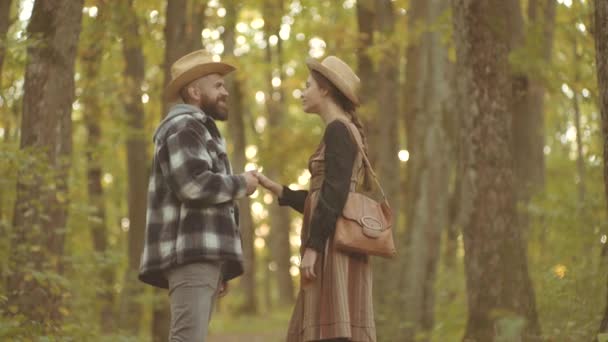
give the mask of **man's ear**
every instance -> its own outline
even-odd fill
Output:
[[[192,99],[198,101],[200,100],[200,91],[198,88],[198,87],[189,86],[187,89],[188,96]]]

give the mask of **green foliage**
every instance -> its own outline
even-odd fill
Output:
[[[599,260],[602,246],[602,236],[608,232],[608,225],[605,219],[605,206],[601,187],[589,189],[585,202],[581,204],[576,197],[576,185],[573,181],[565,182],[552,182],[547,185],[547,193],[532,204],[530,209],[535,223],[530,234],[530,259],[532,279],[535,285],[538,309],[544,334],[549,337],[559,338],[565,336],[577,340],[591,340],[598,328],[604,304],[606,277],[605,267]],[[588,168],[589,175],[587,181],[591,183],[601,182],[601,167]]]

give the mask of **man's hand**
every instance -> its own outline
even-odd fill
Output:
[[[257,177],[256,176],[257,171],[250,171],[243,173],[244,178],[245,176],[247,187],[247,194],[248,196],[254,193],[257,188],[258,184],[259,186],[259,181]]]
[[[218,295],[217,293],[218,298],[221,298],[225,296],[229,291],[229,287],[228,282],[222,281],[218,290]]]

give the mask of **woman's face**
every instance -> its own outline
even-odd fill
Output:
[[[322,91],[313,77],[309,75],[304,89],[301,96],[302,104],[304,112],[309,113],[319,113],[320,105],[323,99]]]

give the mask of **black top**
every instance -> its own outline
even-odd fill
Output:
[[[357,155],[357,147],[348,129],[344,123],[337,119],[327,125],[323,139],[325,146],[325,173],[317,205],[312,215],[310,223],[310,236],[304,245],[322,253],[327,238],[334,232],[337,219],[342,212],[349,192],[353,166]],[[284,185],[282,197],[278,199],[279,205],[287,205],[302,213],[304,209],[304,204],[309,191],[303,190],[294,191]]]

